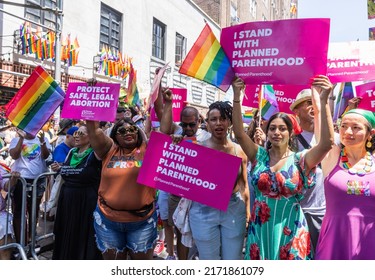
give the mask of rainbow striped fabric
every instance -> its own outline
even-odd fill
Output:
[[[262,118],[266,120],[269,120],[272,115],[278,112],[279,112],[278,104],[277,102],[275,93],[273,89],[272,85],[262,85],[261,90],[259,94],[259,107],[261,114]]]
[[[63,101],[66,93],[60,88],[55,80],[39,65],[30,76],[12,99],[7,105],[6,114],[7,118],[11,121],[13,125],[30,134],[35,136],[49,118]]]
[[[245,110],[243,114],[242,119],[244,123],[249,124],[252,120],[254,116],[253,109],[252,107],[251,109],[247,110]]]
[[[345,111],[349,103],[349,100],[353,98],[354,96],[354,91],[353,87],[352,82],[345,82],[341,83],[339,91],[337,96],[335,105],[334,110],[333,121],[337,121]]]
[[[207,23],[198,38],[189,52],[180,68],[179,72],[197,79],[204,81],[217,87],[224,91],[227,91],[232,81],[234,74],[229,61],[220,44],[208,24]]]
[[[129,75],[128,88],[124,91],[126,91],[126,94],[125,103],[130,105],[133,106],[139,103],[139,94],[136,82],[137,82],[137,73],[132,64],[131,62],[130,67],[130,71]]]

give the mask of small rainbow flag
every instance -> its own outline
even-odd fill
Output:
[[[179,72],[197,79],[202,80],[219,88],[224,91],[227,91],[232,81],[234,74],[229,61],[222,48],[208,24],[207,23],[198,38],[189,52],[180,68]]]
[[[132,64],[130,64],[130,69],[129,76],[128,87],[126,90],[127,95],[126,96],[125,103],[129,104],[129,105],[133,106],[139,103],[139,94],[136,82],[137,81],[137,77],[136,75],[137,73]]]
[[[347,107],[349,103],[349,100],[355,97],[352,82],[344,82],[342,83],[341,83],[339,91],[336,100],[335,106],[334,108],[333,121],[337,121],[342,115],[346,110]]]
[[[266,120],[269,120],[272,115],[278,112],[279,112],[278,104],[277,102],[275,93],[273,89],[272,85],[262,85],[261,90],[259,94],[259,107],[261,114],[262,118]]]
[[[252,120],[254,116],[253,109],[252,107],[251,109],[247,110],[244,111],[242,118],[244,123],[249,124]]]
[[[6,165],[5,164],[0,162],[0,169],[2,169],[5,171],[3,172],[2,173],[10,173],[11,171],[10,167]],[[1,171],[0,173],[0,177],[1,179]]]
[[[55,80],[40,66],[37,66],[33,72],[9,103],[7,104],[6,115],[13,125],[35,136],[40,129],[63,101],[66,93],[61,89]]]

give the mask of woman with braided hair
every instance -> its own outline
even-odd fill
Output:
[[[242,251],[246,227],[246,222],[250,215],[250,206],[246,167],[247,163],[247,158],[239,145],[232,142],[228,136],[228,130],[232,123],[232,107],[229,103],[218,101],[210,105],[207,115],[207,127],[209,132],[211,132],[211,137],[201,144],[207,147],[213,149],[242,158],[242,161],[234,187],[227,211],[222,211],[193,201],[189,213],[189,220],[193,238],[197,246],[199,254],[199,259],[208,260],[217,260],[221,259],[225,260],[242,259]]]

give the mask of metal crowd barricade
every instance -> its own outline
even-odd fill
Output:
[[[11,191],[12,190],[8,189],[7,201],[6,202],[7,213],[6,228],[5,233],[6,231],[5,240],[5,245],[0,246],[0,250],[4,250],[12,248],[16,248],[19,252],[20,256],[21,259],[26,260],[27,260],[27,256],[25,250],[26,246],[25,245],[25,235],[26,219],[25,215],[21,215],[21,224],[20,243],[12,242],[13,243],[8,243],[8,222],[10,218],[10,216],[11,194],[10,196]],[[22,213],[26,213],[26,200],[27,184],[25,179],[21,177],[17,180],[20,180],[22,184],[22,190],[23,188],[22,197]],[[11,174],[1,176],[4,178],[10,178]]]
[[[36,223],[37,218],[36,216],[37,208],[40,205],[36,205],[37,197],[37,184],[39,180],[48,176],[54,175],[58,173],[54,172],[46,172],[41,174],[33,180],[32,189],[32,193],[31,224],[31,233],[30,252],[31,256],[36,260],[38,260],[38,257],[35,250],[36,245],[36,241],[39,241],[50,237],[53,236],[53,233],[45,233],[37,238],[36,235],[36,228],[37,230]]]

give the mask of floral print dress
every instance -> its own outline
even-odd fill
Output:
[[[307,223],[299,202],[303,197],[304,188],[312,188],[315,184],[315,170],[312,170],[308,176],[305,176],[304,167],[304,152],[294,153],[288,158],[284,166],[278,172],[271,172],[269,165],[269,153],[263,148],[259,146],[256,159],[253,165],[251,182],[255,188],[256,197],[255,202],[252,208],[251,219],[248,230],[245,259],[257,260],[300,259],[311,259],[312,255],[309,230]],[[299,164],[300,168],[296,165]]]

